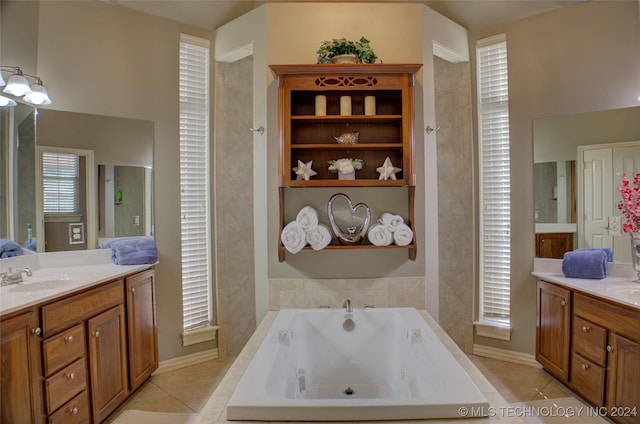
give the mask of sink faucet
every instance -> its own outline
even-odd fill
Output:
[[[22,274],[25,273],[27,277],[32,276],[32,271],[28,268],[25,267],[24,269],[13,272],[11,267],[9,267],[7,272],[0,273],[1,280],[0,281],[0,285],[5,286],[5,285],[16,284],[24,281]]]
[[[346,312],[349,313],[353,312],[352,306],[351,304],[351,300],[349,299],[345,299],[342,306],[344,308],[346,308]]]

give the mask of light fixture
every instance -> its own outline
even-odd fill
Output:
[[[7,85],[2,92],[16,97],[20,97],[24,96],[23,100],[30,104],[38,106],[51,104],[51,100],[49,97],[47,90],[44,86],[40,77],[26,74],[25,75],[19,67],[11,66],[0,66],[0,86]],[[0,95],[0,106],[15,106],[16,102],[9,98]],[[2,76],[2,72],[13,72],[6,82]],[[30,86],[28,78],[34,79],[34,83]]]

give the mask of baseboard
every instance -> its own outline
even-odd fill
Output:
[[[175,370],[196,364],[219,358],[219,353],[217,348],[206,350],[207,351],[198,352],[193,354],[185,355],[160,362],[157,370],[152,375],[156,375]]]
[[[531,366],[537,368],[543,368],[535,359],[535,356],[533,355],[508,350],[482,345],[474,344],[472,353],[475,355],[504,361],[519,364]]]

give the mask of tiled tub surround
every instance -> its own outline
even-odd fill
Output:
[[[238,422],[228,420],[226,413],[227,404],[244,373],[252,360],[264,338],[268,335],[270,328],[277,316],[278,312],[270,311],[264,318],[213,394],[206,403],[196,420],[196,424],[213,424]],[[461,421],[456,418],[456,422],[474,424],[496,422],[519,424],[524,423],[521,418],[499,413],[508,410],[509,405],[453,341],[426,311],[422,310],[418,312],[427,325],[457,361],[490,404],[489,411],[495,412],[492,417],[480,418],[469,418]],[[430,420],[416,420],[406,421],[410,423],[419,423],[438,424],[452,421],[449,419],[434,419]]]
[[[315,308],[326,306],[333,308],[339,308],[345,298],[351,299],[353,306],[362,308],[366,305],[383,308],[390,307],[413,307],[417,309],[425,309],[425,277],[392,277],[390,278],[335,279],[269,279],[269,310],[274,311],[282,309]]]
[[[461,418],[460,409],[484,412],[473,416],[485,416],[489,413],[487,401],[462,368],[414,308],[366,308],[348,312],[343,309],[285,309],[280,311],[230,400],[227,409],[228,419],[241,420],[291,421],[366,420]]]

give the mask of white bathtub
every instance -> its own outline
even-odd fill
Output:
[[[352,314],[355,327],[351,332],[342,328],[346,317],[345,309],[292,309],[280,311],[239,383],[227,405],[227,420],[299,421],[340,421],[457,418],[485,416],[489,409],[489,403],[448,350],[414,308],[381,308],[377,309],[355,309]],[[464,406],[467,414],[459,412]]]

